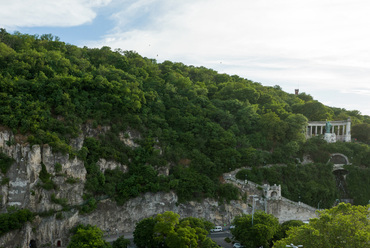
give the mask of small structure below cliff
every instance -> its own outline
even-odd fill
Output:
[[[307,221],[311,218],[316,218],[316,210],[315,208],[301,202],[295,202],[283,197],[281,194],[281,185],[259,185],[250,181],[244,180],[244,181],[236,179],[235,176],[238,171],[237,169],[236,171],[229,173],[224,174],[224,179],[231,182],[235,185],[242,191],[242,195],[244,194],[248,196],[246,200],[246,204],[247,208],[243,209],[243,213],[247,214],[251,213],[253,208],[264,211],[269,214],[271,214],[278,218],[280,222],[284,222],[290,220],[298,220]]]

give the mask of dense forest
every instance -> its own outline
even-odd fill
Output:
[[[0,125],[23,137],[31,144],[49,144],[55,152],[67,153],[83,160],[88,173],[85,187],[86,199],[89,203],[82,210],[87,212],[93,210],[99,197],[109,196],[120,204],[142,193],[175,190],[181,202],[209,197],[217,198],[220,202],[238,199],[238,191],[229,184],[221,184],[220,177],[223,173],[243,167],[250,167],[246,177],[257,183],[282,183],[283,195],[293,200],[300,200],[315,207],[323,198],[322,207],[331,207],[338,195],[331,169],[327,162],[332,152],[341,152],[350,158],[352,165],[347,168],[350,172],[347,177],[349,191],[356,204],[367,204],[370,193],[370,117],[362,115],[359,111],[326,106],[304,92],[297,95],[284,92],[279,86],[266,87],[259,83],[234,75],[221,74],[211,69],[167,61],[160,63],[153,59],[143,57],[133,51],[113,50],[109,47],[95,48],[79,47],[65,43],[50,34],[40,36],[17,33],[11,34],[1,28],[0,38]],[[350,117],[352,121],[352,138],[356,138],[356,142],[327,144],[324,140],[315,138],[306,141],[303,129],[308,120],[345,120]],[[76,151],[70,142],[80,135],[83,124],[98,129],[110,127],[97,137],[86,138],[82,148]],[[103,174],[96,163],[101,158],[113,160],[128,166],[128,172],[106,170]],[[128,135],[128,129],[140,133],[141,138],[134,141],[141,146],[132,148],[123,144],[119,137],[120,132]],[[5,173],[11,162],[4,154],[0,154],[1,173]],[[52,179],[45,170],[41,178],[46,188],[53,188]],[[301,166],[300,161],[308,153],[315,163]],[[162,167],[169,167],[169,176],[159,175],[157,170]],[[266,164],[283,164],[287,166],[264,168]],[[12,144],[18,140],[8,140]]]

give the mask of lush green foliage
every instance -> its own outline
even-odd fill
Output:
[[[251,181],[262,184],[264,183],[282,185],[282,195],[295,201],[301,201],[312,206],[316,206],[320,203],[321,208],[331,207],[333,203],[338,197],[338,190],[336,187],[334,175],[332,173],[332,165],[328,164],[313,164],[301,165],[289,164],[286,166],[276,166],[268,168],[258,168],[254,167],[250,170],[245,169],[241,170],[237,173],[236,177],[242,180],[246,178]]]
[[[252,215],[243,215],[235,217],[232,223],[236,227],[230,230],[234,238],[247,247],[261,247],[259,246],[269,247],[269,244],[274,236],[279,230],[279,222],[277,218],[272,215],[266,213],[262,211],[257,211],[253,216],[253,225],[252,222]]]
[[[39,185],[41,185],[41,187],[47,190],[56,189],[57,186],[56,185],[52,180],[51,174],[49,173],[48,172],[45,165],[42,162],[41,164],[41,170],[39,175],[39,179],[43,182]]]
[[[103,233],[98,227],[94,226],[86,225],[88,226],[80,225],[78,226],[72,230],[73,234],[67,247],[68,248],[110,248],[111,246],[110,244],[103,240]]]
[[[350,195],[355,196],[354,199],[354,204],[359,205],[365,205],[369,203],[370,199],[370,186],[369,188],[370,182],[370,168],[360,168],[353,166],[346,166],[346,168],[349,172],[349,173],[346,177],[347,187]]]
[[[214,226],[213,224],[205,220],[191,217],[183,219],[179,222],[179,215],[172,212],[166,212],[162,214],[159,214],[153,218],[145,218],[136,225],[134,233],[134,242],[139,248],[150,247],[154,248],[161,247],[175,248],[179,247],[183,248],[190,247],[201,247],[208,248],[217,247],[216,243],[207,236],[209,233],[210,228]]]
[[[49,144],[54,150],[84,159],[88,174],[85,187],[89,203],[83,207],[85,212],[93,210],[97,199],[105,194],[113,198],[120,204],[142,193],[175,190],[180,202],[208,197],[213,197],[225,202],[238,198],[237,191],[229,185],[220,186],[219,178],[221,174],[243,166],[257,166],[269,163],[293,163],[307,151],[316,162],[326,163],[331,148],[321,149],[324,145],[314,140],[305,144],[302,128],[308,120],[341,120],[350,117],[355,125],[370,123],[370,117],[362,116],[359,112],[327,107],[304,93],[296,95],[283,92],[279,86],[268,87],[244,78],[218,73],[210,69],[166,61],[162,63],[143,57],[133,51],[111,50],[108,46],[97,49],[81,48],[62,42],[51,35],[34,36],[18,33],[10,34],[1,28],[0,33],[0,125],[11,128],[15,134],[20,133],[26,135],[30,144]],[[354,146],[343,149],[352,154],[354,164],[370,166],[369,146]],[[128,167],[128,173],[107,170],[103,173],[97,164],[101,158],[118,162]],[[82,149],[75,151],[70,144],[81,132],[81,127],[95,130],[96,135],[85,139]],[[123,144],[120,134],[127,135],[127,130],[134,130],[140,133],[140,139],[134,140],[139,146],[135,148]],[[312,183],[316,194],[321,194],[321,189],[327,186],[310,177],[302,180]],[[56,188],[51,179],[45,173],[41,186],[47,189]],[[170,177],[159,176],[156,169],[170,165]],[[4,173],[9,164],[0,156],[0,168]],[[307,202],[316,203],[315,196],[305,196]],[[289,197],[295,200],[299,194],[296,189]],[[327,192],[330,201],[333,191]],[[360,141],[367,140],[358,136]],[[225,194],[228,189],[232,194]]]
[[[187,225],[193,228],[200,228],[208,231],[214,228],[214,224],[211,222],[204,219],[192,217],[187,217],[180,220],[180,223],[187,222],[186,225]]]
[[[370,167],[370,147],[366,144],[355,142],[344,142],[328,143],[326,142],[318,136],[310,139],[301,147],[300,153],[303,157],[303,154],[307,154],[317,163],[327,163],[330,158],[330,153],[342,153],[347,156],[352,164],[357,166],[364,167]]]
[[[370,205],[366,206],[352,206],[348,204],[341,203],[336,207],[319,212],[320,214],[319,218],[315,219],[311,219],[309,224],[304,225],[291,229],[288,233],[288,237],[279,241],[274,244],[274,248],[280,248],[284,247],[288,244],[302,245],[306,248],[313,248],[320,247],[324,248],[335,247],[351,248],[360,247],[369,247],[370,241],[370,228],[369,211]]]
[[[355,125],[354,125],[351,130],[351,134],[353,139],[357,139],[355,140],[358,141],[368,144],[370,144],[370,124],[368,123],[363,123]]]
[[[58,204],[64,207],[68,206],[67,205],[68,199],[64,198],[57,198],[54,193],[51,196],[51,202],[56,203],[54,204]]]
[[[0,170],[3,174],[7,174],[6,173],[14,161],[15,160],[5,154],[1,152],[0,153]]]
[[[124,238],[124,236],[120,236],[118,239],[113,242],[112,247],[113,248],[126,248],[130,245],[130,241],[129,240]]]
[[[22,210],[17,210],[11,211],[7,213],[0,214],[0,235],[2,235],[10,231],[14,230],[19,229],[28,221],[32,221],[34,217],[33,213],[26,209],[20,209]]]
[[[153,218],[145,218],[136,224],[134,232],[133,231],[134,241],[135,245],[139,248],[155,248],[160,246],[159,242],[155,240],[154,227],[157,221]]]
[[[275,241],[280,240],[287,237],[287,231],[294,227],[298,227],[304,225],[304,224],[302,221],[298,220],[290,220],[280,224],[280,226],[278,232],[275,234],[273,240]]]

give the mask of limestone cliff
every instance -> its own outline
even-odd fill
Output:
[[[83,204],[83,191],[86,178],[86,170],[83,162],[76,158],[70,158],[68,154],[54,153],[49,145],[40,146],[36,145],[31,147],[28,143],[7,142],[15,138],[10,131],[4,130],[0,133],[0,150],[13,158],[15,162],[4,176],[9,177],[9,184],[1,186],[1,212],[6,212],[7,207],[12,206],[29,209],[34,212],[40,214],[32,223],[28,223],[20,230],[15,230],[0,237],[0,247],[27,247],[31,240],[35,240],[38,246],[51,247],[66,246],[70,235],[69,230],[79,223],[95,225],[104,230],[117,230],[121,232],[129,232],[133,231],[137,222],[144,218],[168,211],[179,213],[181,217],[193,216],[206,219],[213,222],[217,225],[230,224],[234,217],[243,213],[252,213],[252,199],[250,198],[221,205],[213,199],[206,199],[201,202],[189,202],[185,204],[177,204],[178,198],[174,192],[164,193],[147,193],[128,201],[121,207],[109,199],[102,200],[95,211],[89,214],[80,214],[75,206]],[[255,208],[273,212],[278,218],[281,213],[284,219],[298,219],[314,217],[314,210],[301,208],[301,214],[298,207],[293,204],[288,205],[292,212],[286,213],[286,203],[281,198],[273,200],[275,205],[271,205],[263,196],[263,192],[252,184],[244,185],[236,180],[232,182],[239,186],[246,195],[256,194],[260,196],[260,201],[256,203]],[[52,177],[56,189],[47,190],[42,187],[42,182],[39,177],[42,167],[43,163],[47,171]],[[127,166],[111,161],[101,159],[98,163],[101,170],[118,168],[127,172]],[[74,142],[76,148],[81,148],[84,137],[96,135],[96,131],[89,129]],[[63,207],[52,200],[53,197],[59,199],[65,199],[71,208],[66,211],[62,211]],[[137,145],[128,139],[132,136],[132,132],[127,135],[122,135],[123,142],[132,143],[134,147]],[[48,217],[45,213],[50,210],[54,210],[52,215]],[[61,165],[61,169],[57,169],[56,164]]]

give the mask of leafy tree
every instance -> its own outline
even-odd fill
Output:
[[[1,152],[0,153],[0,171],[4,174],[6,174],[9,169],[14,161],[15,160],[5,154]]]
[[[319,218],[311,219],[309,224],[300,226],[292,229],[288,231],[288,237],[276,242],[273,247],[278,248],[286,247],[286,245],[292,243],[301,245],[308,248],[320,247],[324,248],[335,247],[351,248],[360,247],[369,247],[370,241],[370,230],[369,209],[370,205],[366,206],[353,206],[349,204],[342,203],[333,208],[321,211],[319,211]]]
[[[168,236],[169,235],[174,235],[176,226],[177,225],[179,224],[179,215],[170,211],[168,211],[162,214],[159,214],[155,217],[156,223],[154,227],[154,231],[157,235],[156,240],[162,243],[165,243]]]
[[[297,157],[309,152],[315,162],[326,163],[333,146],[311,142],[304,143],[300,127],[308,120],[341,119],[351,117],[356,137],[356,126],[365,123],[370,124],[370,117],[362,116],[359,112],[327,107],[303,92],[297,96],[283,92],[279,86],[269,87],[235,75],[220,74],[211,69],[186,65],[169,61],[158,63],[153,59],[146,58],[133,51],[112,50],[108,47],[96,48],[82,48],[62,42],[51,34],[40,35],[28,35],[17,32],[10,34],[0,28],[0,128],[9,128],[17,138],[24,134],[31,146],[49,144],[55,152],[60,152],[83,159],[87,172],[85,190],[91,197],[88,204],[82,207],[87,213],[95,208],[97,198],[105,194],[120,204],[147,191],[153,192],[175,190],[180,202],[212,197],[218,199],[225,198],[225,189],[218,179],[222,173],[244,166],[262,165],[268,163],[293,163]],[[367,167],[370,162],[369,147],[340,145],[336,146],[353,158],[353,165]],[[127,166],[129,172],[101,170],[98,161],[103,158]],[[141,138],[134,142],[140,147],[133,147],[123,144],[121,135],[131,129],[139,132]],[[83,130],[85,136],[83,148],[78,151],[71,145]],[[44,180],[41,186],[47,189],[55,188],[51,177],[42,171],[41,176]],[[298,190],[286,185],[286,194],[294,198],[304,186],[302,182]],[[316,192],[331,194],[322,190],[327,184],[314,180],[310,186],[315,186]],[[0,156],[0,170],[5,174],[11,163]],[[158,176],[159,167],[170,165],[170,176]],[[263,182],[265,174],[260,172],[253,178]],[[307,194],[307,199],[315,199],[314,194]],[[235,199],[235,189],[228,200]],[[270,173],[269,180],[278,178]],[[15,141],[11,139],[7,143],[11,146]],[[359,199],[358,193],[352,197]]]
[[[269,247],[270,242],[279,229],[279,222],[277,218],[272,215],[266,213],[262,211],[257,211],[253,216],[253,226],[252,223],[252,215],[243,215],[235,217],[232,223],[236,227],[230,231],[234,238],[239,241],[244,245],[248,247],[255,247],[260,246]]]
[[[126,248],[130,245],[130,241],[127,239],[125,239],[123,235],[121,236],[113,242],[112,247],[113,248]]]
[[[88,226],[80,225],[72,231],[74,232],[74,233],[69,243],[68,244],[67,248],[83,248],[81,247],[90,248],[110,248],[111,246],[110,244],[106,242],[103,238],[103,233],[98,227],[94,226],[86,225]]]
[[[272,148],[277,145],[275,143],[283,141],[285,137],[285,133],[287,129],[287,125],[281,120],[277,114],[273,112],[269,112],[261,116],[261,118],[259,121],[259,127],[261,130],[261,132],[265,138],[269,143],[269,147],[264,147],[267,149]]]
[[[171,187],[176,190],[176,192],[179,198],[179,202],[191,200],[199,200],[205,197],[213,197],[216,189],[214,182],[204,175],[199,173],[195,171],[190,168],[185,168],[179,165],[174,171],[173,175],[174,175],[176,179],[171,181],[170,184]]]
[[[160,243],[156,240],[155,239],[154,227],[157,222],[154,218],[145,218],[136,224],[134,232],[133,231],[134,241],[135,245],[139,248],[152,248],[159,247]]]
[[[286,133],[286,137],[287,141],[298,141],[303,142],[305,138],[303,133],[302,130],[307,124],[307,118],[301,114],[292,114],[287,117],[285,121],[287,122],[288,128]]]
[[[34,215],[30,210],[26,209],[22,209],[20,210],[11,210],[7,213],[0,214],[0,235],[2,235],[8,232],[13,230],[20,229],[27,221],[31,221],[34,219]]]
[[[280,227],[278,231],[275,235],[273,239],[276,241],[287,237],[287,231],[294,227],[298,227],[304,225],[304,223],[302,221],[298,220],[290,220],[285,222],[281,224],[280,223]]]
[[[239,189],[232,184],[227,183],[225,184],[221,184],[218,189],[218,195],[221,202],[225,199],[227,203],[230,203],[231,200],[238,200],[239,198]]]
[[[357,167],[352,165],[348,165],[344,167],[349,172],[347,176],[346,177],[347,188],[351,196],[354,197],[354,204],[357,205],[365,205],[369,203],[370,187],[364,187],[364,185],[370,185],[370,168],[365,168]]]
[[[212,222],[206,221],[208,220],[192,217],[187,217],[180,220],[180,223],[187,221],[187,225],[193,228],[199,228],[203,229],[207,231],[212,230],[210,229],[214,227],[214,225]]]
[[[186,248],[187,247],[202,247],[206,248],[211,247],[217,247],[217,245],[208,237],[209,231],[213,224],[204,220],[191,217],[186,218],[179,221],[179,215],[172,212],[166,212],[162,214],[159,214],[153,218],[147,218],[139,222],[136,227],[134,233],[134,243],[139,247],[167,247],[171,248],[180,247]]]
[[[300,93],[298,96],[298,98],[299,98],[306,102],[314,100],[312,99],[314,98],[310,95],[303,92],[304,93]]]
[[[369,144],[370,142],[370,124],[366,123],[362,123],[362,124],[353,125],[351,129],[351,132],[352,138],[357,139],[357,141],[358,141]]]
[[[333,110],[319,102],[315,100],[311,100],[313,101],[308,101],[306,102],[302,105],[295,105],[293,106],[293,110],[294,112],[302,114],[307,117],[308,120],[313,121],[321,121],[328,120],[332,119],[333,115]]]

